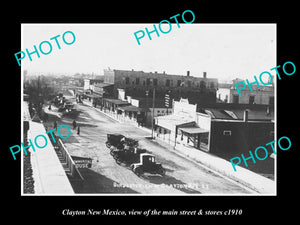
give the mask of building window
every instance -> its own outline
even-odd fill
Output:
[[[125,84],[129,84],[129,77],[126,77],[125,80]]]
[[[149,86],[150,84],[150,78],[147,78],[146,81],[146,85]]]
[[[252,104],[250,105],[254,104],[254,102],[255,96],[249,96],[249,104]]]
[[[224,136],[231,136],[232,133],[231,130],[224,130],[223,133]]]
[[[157,78],[153,79],[153,85],[156,86],[157,86],[157,79],[155,79]]]
[[[139,85],[140,82],[140,78],[137,77],[136,80],[136,85]]]
[[[203,81],[201,81],[200,84],[200,89],[205,89],[206,87],[206,83]]]
[[[239,102],[239,96],[237,95],[233,95],[233,103],[234,103],[238,104]]]
[[[177,80],[177,87],[180,87],[181,85],[181,80]]]
[[[191,81],[187,81],[188,86],[190,89],[191,85]]]
[[[210,83],[210,87],[211,89],[215,88],[215,86],[213,82]]]
[[[166,86],[169,87],[170,85],[170,80],[168,78],[166,81]]]

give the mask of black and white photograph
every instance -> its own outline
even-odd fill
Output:
[[[299,154],[297,150],[297,88],[297,45],[296,6],[288,2],[265,4],[250,2],[205,2],[200,2],[193,6],[176,3],[168,4],[149,2],[141,2],[134,4],[113,2],[113,6],[102,2],[78,2],[40,3],[34,6],[28,2],[5,8],[3,15],[3,63],[2,121],[3,157],[1,182],[4,207],[3,218],[7,221],[34,224],[48,223],[77,224],[232,224],[236,223],[267,224],[283,219],[296,220],[298,207],[291,202],[297,202],[298,195],[297,176]]]
[[[276,143],[269,143],[275,140],[276,115],[276,70],[270,70],[276,66],[276,24],[193,24],[164,22],[158,25],[149,24],[22,24],[22,51],[17,58],[21,64],[23,80],[22,102],[24,143],[33,145],[21,153],[23,160],[23,194],[44,195],[225,195],[276,195]]]

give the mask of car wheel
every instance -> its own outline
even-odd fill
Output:
[[[107,149],[108,148],[112,147],[110,146],[112,145],[108,142],[106,142]]]
[[[159,172],[159,173],[161,176],[165,176],[166,172],[167,171],[163,168],[161,168]]]
[[[143,173],[143,169],[139,166],[140,167],[136,167],[134,170],[134,173],[138,176],[139,176]]]

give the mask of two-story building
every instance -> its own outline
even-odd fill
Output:
[[[274,82],[270,85],[264,86],[266,85],[260,85],[260,89],[255,83],[251,87],[251,91],[248,85],[246,85],[246,88],[241,91],[240,92],[241,96],[240,97],[235,87],[235,84],[244,80],[236,79],[231,83],[229,84],[219,84],[219,87],[217,91],[217,99],[221,101],[226,103],[245,104],[257,104],[270,105],[274,105]]]
[[[104,83],[114,84],[114,96],[117,97],[118,92],[117,90],[121,88],[125,90],[126,94],[127,95],[135,97],[146,97],[147,92],[151,97],[154,88],[156,93],[155,98],[163,98],[166,93],[170,93],[172,99],[173,98],[178,99],[182,97],[187,98],[198,103],[215,102],[216,100],[216,91],[218,87],[218,80],[214,78],[207,78],[207,73],[205,72],[203,73],[203,77],[198,77],[190,76],[190,72],[188,70],[186,75],[170,75],[165,73],[137,71],[131,70],[132,71],[124,70],[104,70]]]

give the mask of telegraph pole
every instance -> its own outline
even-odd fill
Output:
[[[152,117],[153,117],[151,122],[152,128],[152,135],[151,133],[152,140],[154,137],[154,114],[155,100],[155,88],[153,88],[153,92],[152,107]]]

